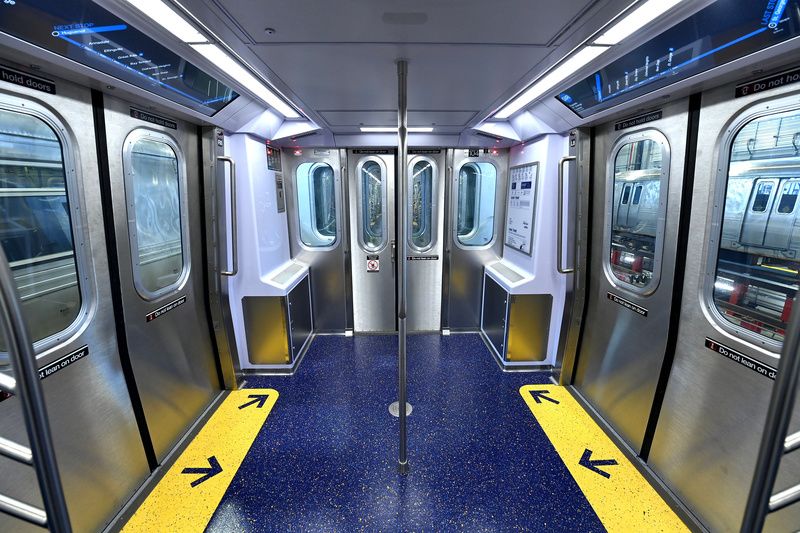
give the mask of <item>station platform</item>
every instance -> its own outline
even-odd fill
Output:
[[[478,334],[408,336],[408,398],[414,409],[408,420],[409,474],[401,477],[397,470],[398,423],[387,408],[396,398],[396,336],[317,336],[295,376],[249,377],[244,388],[229,395],[124,526],[123,532],[158,531],[258,532],[263,531],[539,531],[679,531],[688,529],[565,388],[555,386],[546,372],[509,373],[500,371]]]

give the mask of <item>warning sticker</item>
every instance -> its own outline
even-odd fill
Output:
[[[380,272],[380,261],[378,255],[367,255],[367,262],[366,267],[367,272]]]

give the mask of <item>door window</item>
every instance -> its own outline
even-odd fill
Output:
[[[363,161],[359,164],[359,172],[360,180],[359,187],[361,206],[360,204],[361,224],[361,238],[364,249],[368,251],[377,251],[384,247],[386,242],[385,205],[386,192],[385,187],[385,174],[382,166],[378,161],[370,159]]]
[[[458,178],[456,217],[457,240],[460,245],[468,247],[487,246],[494,239],[494,226],[495,204],[497,173],[496,168],[492,163],[471,162],[465,164],[460,168]]]
[[[797,226],[797,200],[800,193],[800,165],[798,158],[800,131],[800,110],[755,118],[739,129],[730,142],[731,148],[724,166],[725,197],[721,231],[716,259],[713,293],[713,305],[723,319],[741,336],[765,340],[778,350],[783,341],[793,302],[800,280],[800,230]]]
[[[0,108],[0,242],[9,261],[31,337],[34,342],[53,336],[67,329],[77,319],[82,303],[64,158],[65,147],[50,125],[36,115]],[[0,331],[0,351],[6,351],[6,343]]]
[[[410,209],[409,246],[417,251],[425,251],[431,248],[433,241],[433,213],[434,167],[432,162],[422,158],[411,167],[410,190]]]
[[[296,175],[296,189],[299,223],[299,232],[302,243],[311,248],[326,248],[334,245],[337,237],[336,201],[335,188],[335,179],[332,167],[326,163],[308,162],[299,166]]]
[[[183,160],[175,143],[168,136],[142,129],[131,132],[126,143],[126,193],[128,197],[129,228],[135,287],[140,296],[149,300],[173,291],[181,283],[186,269],[182,203],[183,189]]]
[[[663,228],[663,211],[666,205],[661,196],[662,188],[666,188],[667,173],[663,169],[666,141],[657,140],[660,135],[655,132],[645,132],[621,140],[614,152],[611,167],[613,173],[611,197],[612,201],[610,249],[608,264],[616,282],[638,292],[655,289],[660,271],[661,235]]]

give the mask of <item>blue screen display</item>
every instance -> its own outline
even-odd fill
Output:
[[[800,35],[800,0],[718,0],[710,5],[556,96],[557,100],[581,117],[586,117],[641,95],[788,40]]]
[[[88,0],[17,0],[12,3],[8,2],[0,3],[0,31],[28,42],[183,105],[210,117],[238,96],[232,89],[101,7]]]

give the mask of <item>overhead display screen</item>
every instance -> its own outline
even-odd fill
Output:
[[[28,42],[183,105],[210,117],[238,96],[233,90],[106,10],[88,0],[17,0],[0,4],[0,31]]]
[[[718,0],[712,4],[654,38],[558,95],[556,99],[583,118],[633,98],[796,37],[800,34],[800,0]]]

